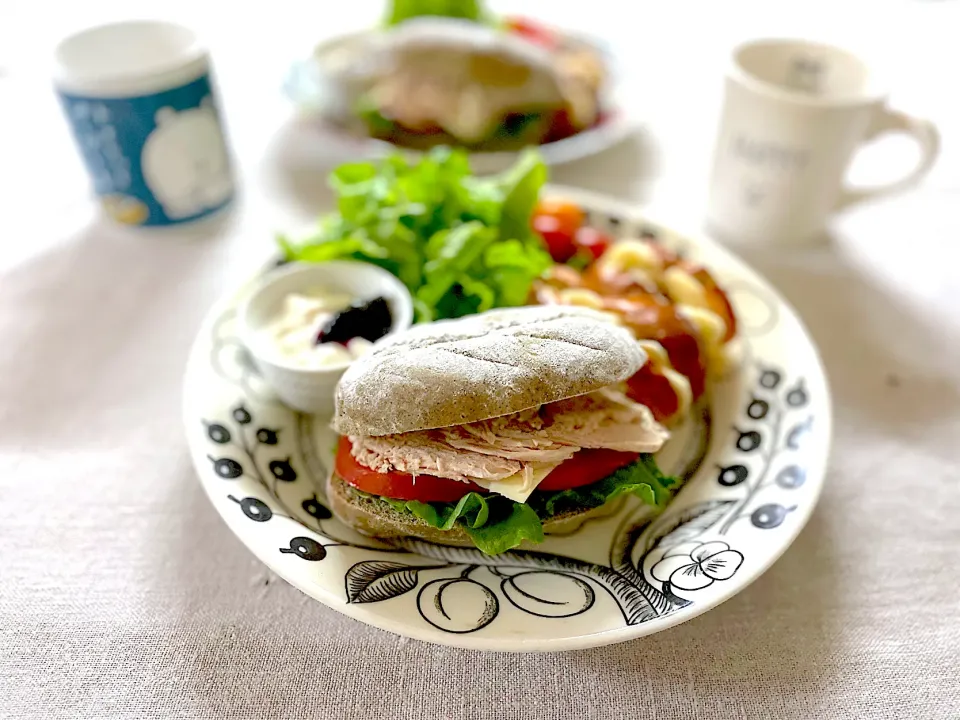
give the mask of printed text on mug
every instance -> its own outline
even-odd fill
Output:
[[[733,140],[732,149],[735,156],[756,167],[769,168],[782,171],[798,171],[804,168],[809,160],[809,151],[805,149],[795,148],[769,141],[754,140],[742,135],[737,135]]]

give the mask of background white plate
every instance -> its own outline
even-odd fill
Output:
[[[370,29],[333,38],[317,46],[312,53],[292,64],[283,83],[283,91],[302,115],[316,122],[316,131],[331,141],[339,144],[354,157],[376,158],[398,150],[415,159],[423,153],[350,131],[328,118],[348,112],[337,99],[337,94],[326,84],[314,58],[318,54],[378,31]],[[608,80],[602,93],[601,104],[605,117],[603,122],[566,139],[537,146],[545,163],[552,166],[570,162],[597,154],[625,140],[635,129],[626,112],[621,98],[624,90],[615,58],[599,40],[555,29],[553,30],[592,46],[601,53],[608,68]],[[507,151],[503,152],[474,152],[469,155],[474,172],[483,174],[497,172],[512,166],[517,161],[518,152]]]
[[[648,230],[666,244],[707,265],[729,293],[740,321],[740,365],[717,387],[713,398],[708,449],[698,468],[665,512],[651,522],[645,507],[632,498],[618,506],[617,513],[587,523],[572,535],[550,538],[533,552],[517,551],[490,558],[475,550],[447,548],[411,540],[401,549],[357,535],[331,517],[322,493],[333,437],[323,424],[280,405],[248,364],[234,328],[237,293],[223,299],[208,315],[190,355],[184,385],[184,419],[193,461],[211,502],[240,540],[276,573],[310,596],[361,621],[408,637],[469,648],[512,651],[553,651],[603,645],[654,633],[701,614],[745,588],[783,553],[807,521],[821,491],[830,439],[831,409],[827,383],[815,347],[793,311],[766,282],[713,241],[695,234],[681,235],[625,204],[571,188],[548,188],[548,194],[569,198],[585,208],[593,225],[627,237]],[[660,459],[666,470],[677,471],[698,448],[689,427],[671,446],[674,456]]]

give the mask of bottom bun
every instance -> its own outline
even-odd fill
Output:
[[[435,528],[414,515],[396,510],[372,496],[359,493],[334,472],[327,482],[327,498],[332,511],[340,521],[362,534],[372,537],[388,540],[392,538],[417,538],[432,543],[460,547],[475,547],[470,537],[458,524],[449,530]],[[567,534],[575,530],[591,517],[607,515],[619,508],[620,504],[615,501],[598,508],[567,511],[543,522],[544,534]],[[538,544],[524,541],[520,548],[533,548]]]

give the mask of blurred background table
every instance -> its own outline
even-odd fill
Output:
[[[701,214],[727,52],[737,41],[754,36],[809,36],[859,49],[891,77],[894,105],[937,121],[944,135],[941,161],[918,190],[837,216],[829,245],[793,254],[745,253],[797,307],[822,351],[835,396],[835,442],[828,483],[819,508],[798,541],[766,575],[727,604],[678,628],[630,643],[586,652],[541,656],[481,655],[421,644],[363,626],[301,595],[259,564],[216,518],[193,475],[180,425],[180,380],[188,347],[209,304],[270,251],[273,232],[309,222],[327,202],[323,166],[337,156],[292,119],[278,88],[289,62],[321,38],[378,19],[378,2],[215,3],[210,0],[64,3],[7,0],[0,9],[0,339],[0,716],[46,718],[526,718],[955,718],[960,716],[960,521],[960,269],[960,102],[955,73],[960,64],[960,3],[947,0],[812,2],[560,2],[494,2],[493,9],[529,14],[604,37],[618,53],[631,89],[628,107],[641,126],[633,140],[597,157],[557,169],[552,179],[655,205],[668,217],[697,218]],[[194,25],[211,43],[242,186],[240,202],[216,222],[175,233],[132,233],[99,221],[77,154],[43,72],[56,37],[85,24],[153,14]],[[915,157],[908,140],[881,142],[854,167],[854,180],[875,183],[897,175]]]

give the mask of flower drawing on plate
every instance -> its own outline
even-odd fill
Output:
[[[709,586],[716,581],[726,580],[733,576],[744,560],[744,556],[738,550],[731,550],[727,542],[717,541],[701,543],[685,543],[668,548],[662,558],[652,566],[650,571],[653,577],[660,582],[669,583],[671,587],[687,591],[699,590]]]
[[[231,506],[257,525],[278,524],[274,518],[291,520],[321,532],[311,537],[303,528],[273,551],[317,564],[332,556],[336,565],[353,561],[343,574],[343,597],[348,605],[387,602],[404,596],[425,623],[448,634],[470,634],[494,624],[501,615],[519,613],[543,619],[573,618],[595,610],[598,597],[608,596],[619,608],[625,625],[636,625],[669,615],[695,604],[691,594],[735,576],[751,547],[744,543],[736,550],[720,539],[740,520],[750,518],[749,526],[767,533],[781,526],[799,504],[786,504],[782,499],[806,486],[807,472],[797,449],[814,424],[808,412],[809,397],[803,378],[790,382],[783,371],[763,364],[729,436],[729,446],[709,475],[725,493],[690,505],[674,506],[658,517],[640,503],[620,520],[610,539],[608,564],[591,563],[577,556],[519,549],[491,557],[476,549],[438,545],[414,538],[394,539],[388,543],[341,533],[320,489],[324,472],[308,417],[278,415],[245,395],[222,406],[219,416],[202,420],[206,457]],[[680,474],[689,478],[701,467],[702,453],[689,458]],[[354,561],[342,548],[378,553]]]
[[[669,505],[655,507],[627,493],[610,513],[599,514],[545,538],[543,544],[489,555],[475,547],[439,544],[415,536],[377,539],[363,535],[336,517],[325,491],[339,441],[326,418],[300,413],[281,403],[254,363],[239,333],[238,306],[255,279],[210,312],[192,353],[183,392],[191,455],[207,494],[229,527],[265,564],[308,595],[363,622],[421,640],[474,649],[537,652],[591,647],[656,632],[699,614],[737,593],[778,558],[807,520],[822,487],[830,434],[829,392],[811,340],[774,290],[725,259],[718,264],[717,283],[723,285],[737,317],[737,339],[713,392],[691,407],[664,462],[678,481]],[[585,224],[614,238],[644,238],[658,242],[698,264],[725,257],[718,250],[635,215],[629,208],[584,202]]]

